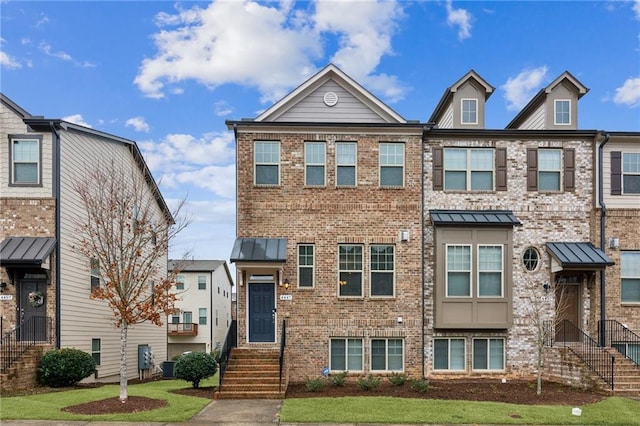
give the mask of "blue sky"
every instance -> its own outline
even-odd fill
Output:
[[[497,89],[487,103],[486,128],[504,128],[533,95],[567,70],[591,90],[579,101],[579,128],[618,131],[640,131],[640,0],[626,1],[505,2],[417,1],[230,1],[199,2],[187,1],[34,2],[0,0],[0,90],[32,114],[62,119],[137,141],[169,204],[186,197],[188,201],[186,211],[194,220],[171,248],[171,257],[179,257],[188,250],[194,258],[228,260],[235,237],[235,167],[233,135],[223,123],[227,119],[253,118],[328,63],[334,63],[407,119],[427,121],[445,90],[472,68]]]

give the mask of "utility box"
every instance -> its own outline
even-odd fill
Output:
[[[144,370],[151,369],[153,364],[153,358],[151,348],[147,343],[143,345],[138,345],[138,370]]]
[[[169,360],[168,361],[164,361],[162,365],[163,375],[164,378],[174,378],[174,369],[175,361]]]

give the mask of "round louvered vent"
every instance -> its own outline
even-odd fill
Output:
[[[328,106],[332,107],[338,103],[338,97],[336,93],[332,92],[327,92],[324,96],[324,103]]]

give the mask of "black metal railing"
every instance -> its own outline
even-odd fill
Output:
[[[223,345],[221,349],[220,357],[219,362],[220,366],[219,377],[219,390],[222,386],[224,377],[231,353],[232,349],[237,346],[237,320],[232,320]]]
[[[282,379],[284,362],[284,358],[286,346],[286,319],[283,319],[282,326],[282,330],[280,346],[279,361],[279,391],[282,392]]]
[[[598,322],[598,330],[600,336],[605,335],[603,346],[611,347],[615,349],[627,358],[634,362],[636,365],[640,365],[640,336],[621,323],[616,320],[602,320]],[[604,334],[602,332],[604,326]]]
[[[592,338],[568,320],[563,320],[558,325],[556,336],[556,344],[564,346],[572,352],[586,364],[590,369],[607,383],[613,391],[614,388],[614,373],[615,357],[609,353],[602,347],[598,345],[597,341]]]
[[[3,336],[0,343],[0,373],[4,373],[30,348],[37,344],[50,343],[52,336],[51,329],[52,323],[49,317],[34,316],[29,318],[21,323],[20,325]]]

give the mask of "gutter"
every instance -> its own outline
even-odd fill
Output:
[[[56,242],[55,271],[55,290],[56,298],[55,321],[55,329],[56,335],[55,344],[55,348],[60,349],[61,347],[61,286],[61,234],[61,184],[60,173],[61,167],[60,150],[60,135],[53,121],[49,121],[49,125],[54,136],[53,141],[53,195],[55,202],[55,228]]]
[[[600,208],[600,248],[604,253],[605,247],[605,230],[606,206],[604,202],[603,189],[603,151],[604,147],[608,142],[610,137],[609,133],[604,132],[599,133],[605,138],[598,148],[598,201]],[[605,321],[606,317],[605,294],[606,285],[605,268],[600,273],[600,319],[601,323],[599,337],[599,343],[601,347],[605,347],[606,337]]]

